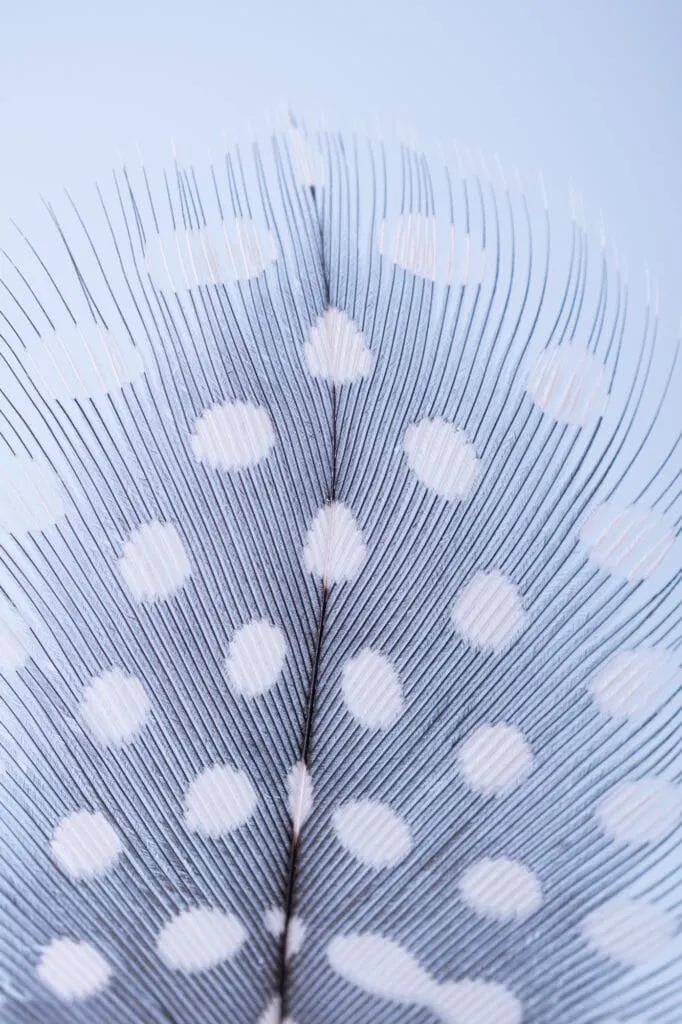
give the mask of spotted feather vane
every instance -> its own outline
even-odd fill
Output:
[[[682,1010],[682,699],[680,695],[680,474],[675,345],[659,334],[655,299],[629,293],[625,272],[588,233],[578,200],[564,216],[469,159],[452,172],[414,149],[331,135],[308,136],[296,125],[263,146],[233,150],[207,169],[176,165],[165,175],[125,168],[83,200],[46,205],[43,236],[12,235],[3,256],[0,337],[0,905],[1,1015],[11,1024],[358,1024],[588,1024],[679,1021]]]

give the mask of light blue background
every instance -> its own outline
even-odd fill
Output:
[[[595,226],[602,210],[608,233],[626,258],[633,284],[641,286],[646,263],[661,284],[664,334],[672,343],[682,309],[682,143],[680,127],[682,4],[675,0],[576,0],[570,3],[534,0],[411,0],[343,0],[264,0],[238,3],[215,0],[122,0],[112,3],[66,1],[5,4],[0,33],[0,242],[10,239],[9,216],[31,229],[40,193],[54,199],[66,184],[78,195],[122,158],[135,161],[138,143],[150,164],[169,158],[172,137],[182,158],[199,160],[220,149],[222,132],[243,138],[251,125],[258,135],[287,102],[311,124],[324,117],[330,125],[374,131],[377,116],[386,136],[397,127],[417,130],[424,143],[456,140],[520,170],[527,184],[543,171],[554,210],[566,208],[569,181],[583,194],[588,218]]]

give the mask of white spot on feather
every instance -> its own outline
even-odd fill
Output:
[[[398,215],[392,232],[387,230],[385,223],[382,223],[379,238],[379,252],[395,264],[413,275],[431,280],[436,280],[438,255],[437,234],[437,220],[435,216],[418,213],[411,213]]]
[[[534,872],[520,862],[504,858],[484,858],[469,866],[460,877],[459,888],[464,902],[478,914],[500,921],[523,921],[542,905],[542,890],[538,879]]]
[[[643,507],[631,506],[618,510],[610,504],[602,504],[592,511],[580,529],[580,539],[585,546],[590,559],[595,565],[619,579],[634,582],[644,580],[658,568],[674,545],[675,535],[659,512]]]
[[[61,999],[67,1001],[79,1001],[91,997],[106,988],[112,976],[111,967],[102,955],[89,943],[64,937],[52,940],[42,951],[37,968],[37,973],[42,983]]]
[[[589,945],[599,953],[625,966],[632,967],[642,965],[662,953],[676,934],[677,922],[669,913],[647,902],[622,898],[617,898],[609,901],[588,914],[582,924],[583,936]]]
[[[412,838],[408,824],[387,804],[371,800],[362,800],[347,803],[336,810],[333,815],[333,824],[338,840],[349,853],[364,864],[375,869],[395,867],[410,853],[412,846]]]
[[[304,346],[304,352],[309,371],[313,377],[319,377],[334,385],[341,385],[354,382],[368,375],[371,369],[372,361],[371,354],[365,343],[364,335],[344,312],[335,308],[328,308],[310,329],[310,339]]]
[[[204,836],[216,839],[227,835],[246,824],[255,812],[257,805],[257,798],[253,785],[244,771],[221,765],[213,765],[202,770],[189,786],[185,799],[184,820],[187,828]]]
[[[521,1005],[514,995],[505,987],[497,983],[466,979],[462,981],[439,983],[430,975],[413,955],[395,941],[374,933],[355,933],[333,938],[327,948],[327,958],[332,970],[349,983],[376,997],[402,1005],[413,1005],[429,1009],[447,1024],[520,1024],[522,1017]]]
[[[137,677],[126,674],[118,668],[114,668],[93,679],[91,683],[84,691],[80,707],[80,714],[86,726],[98,742],[104,746],[123,746],[131,742],[139,733],[145,724],[150,708],[150,702],[143,685]]]
[[[327,957],[332,970],[353,985],[379,998],[405,1004],[430,1005],[437,988],[436,983],[413,955],[396,942],[374,933],[355,933],[332,938],[327,948]]]
[[[56,476],[48,466],[24,454],[14,455],[5,449],[0,452],[0,529],[19,535],[43,531],[57,522],[65,512],[60,484]]]
[[[171,969],[191,974],[211,969],[233,958],[239,951],[246,939],[246,932],[242,924],[233,914],[206,907],[195,907],[180,913],[165,923],[157,938],[157,951],[164,963]]]
[[[190,440],[194,456],[200,461],[206,462],[211,468],[229,471],[241,471],[253,467],[268,456],[274,444],[275,438],[272,422],[267,411],[251,402],[234,401],[215,405],[204,411],[197,421]]]
[[[55,829],[50,845],[52,855],[61,868],[74,880],[96,877],[106,873],[117,861],[123,849],[122,843],[118,834],[101,812],[90,812],[83,810],[73,813],[62,819]]]
[[[319,577],[327,586],[336,582],[350,581],[357,576],[366,559],[366,548],[360,528],[351,510],[342,502],[334,501],[319,509],[308,531],[303,556],[305,568]]]
[[[471,789],[485,795],[499,795],[508,792],[522,781],[532,769],[533,757],[529,746],[518,728],[502,724],[479,726],[465,741],[458,751],[458,767],[465,781]]]
[[[281,628],[261,619],[253,620],[237,629],[229,646],[225,665],[228,678],[235,691],[249,698],[259,696],[269,691],[279,680],[284,664],[287,648],[285,637]]]
[[[312,809],[313,803],[313,789],[310,774],[305,764],[299,760],[288,773],[287,782],[288,805],[293,824],[294,837],[297,838]]]
[[[178,530],[174,525],[155,521],[142,525],[134,531],[126,542],[119,563],[120,571],[134,598],[138,601],[152,602],[168,598],[188,580],[191,570],[189,559]]]
[[[290,920],[287,938],[286,959],[290,959],[300,951],[305,937],[305,924],[298,915],[293,915]],[[285,923],[285,913],[282,907],[272,907],[266,913],[264,919],[266,929],[275,939],[280,939],[284,931]]]
[[[86,327],[74,327],[64,334],[56,333],[46,338],[30,341],[27,348],[27,358],[32,376],[47,399],[65,402],[71,400],[101,399],[129,384],[136,382],[143,376],[145,369],[141,352],[124,332],[117,336],[98,325],[92,324]]]
[[[431,1005],[435,1013],[447,1024],[521,1024],[523,1017],[523,1010],[520,1001],[505,985],[489,981],[465,979],[461,981],[444,983],[439,990]]]
[[[605,412],[608,399],[608,382],[604,365],[590,352],[575,345],[568,344],[545,349],[537,355],[527,376],[526,389],[537,406],[559,422],[583,427],[593,422]]]
[[[621,781],[601,799],[597,808],[597,818],[603,830],[614,840],[638,844],[660,841],[678,825],[682,816],[682,787],[661,778],[652,777],[635,781]]]
[[[0,672],[7,675],[20,669],[28,660],[31,643],[28,626],[8,601],[0,594]]]
[[[441,497],[450,501],[463,500],[469,496],[479,474],[480,461],[476,456],[473,445],[468,441],[465,434],[443,419],[439,418],[434,420],[424,419],[410,425],[405,433],[404,447],[409,467],[424,485]]]
[[[399,717],[403,708],[403,694],[399,677],[391,662],[382,654],[367,647],[345,663],[342,674],[342,692],[348,710],[360,724],[369,729],[388,729]]]
[[[525,626],[527,617],[522,605],[518,587],[499,571],[494,570],[489,572],[478,571],[458,594],[452,609],[452,620],[455,627],[464,640],[474,646],[497,653],[505,649]]]
[[[674,655],[665,649],[650,648],[637,651],[621,651],[606,662],[593,679],[590,687],[594,700],[603,712],[617,718],[626,718],[634,721],[640,720],[655,711],[679,684],[679,666]]]
[[[247,281],[260,276],[277,258],[276,242],[272,233],[261,229],[252,219],[238,218],[231,222],[223,222],[196,229],[185,229],[153,236],[144,248],[144,269],[149,275],[154,286],[166,292],[179,293],[196,287],[233,281]]]

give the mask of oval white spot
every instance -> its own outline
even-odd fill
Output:
[[[582,427],[595,421],[605,412],[608,399],[608,381],[605,367],[592,353],[575,345],[567,344],[548,348],[539,353],[532,364],[526,380],[526,390],[539,408],[559,422]]]
[[[0,672],[7,675],[20,669],[28,660],[30,645],[30,632],[25,622],[7,600],[0,595]]]
[[[601,711],[616,718],[625,718],[634,721],[640,720],[653,713],[680,684],[679,675],[679,665],[674,654],[664,649],[651,648],[638,651],[621,651],[607,661],[592,680],[591,691],[594,699]]]
[[[257,800],[255,791],[245,772],[221,765],[214,765],[203,770],[190,785],[185,798],[184,817],[186,827],[204,836],[216,839],[227,835],[247,823],[256,810]]]
[[[304,346],[304,352],[309,372],[314,377],[322,378],[334,385],[341,385],[354,382],[370,374],[372,363],[371,354],[365,343],[364,336],[344,311],[329,307],[310,329],[310,339]]]
[[[160,957],[169,968],[190,974],[208,970],[234,957],[239,951],[246,939],[246,932],[240,921],[232,914],[206,907],[196,907],[180,913],[168,921],[163,927],[157,939],[157,949]]]
[[[523,921],[542,905],[542,890],[536,874],[520,862],[504,858],[484,858],[468,867],[460,878],[459,887],[464,902],[478,914],[500,921]]]
[[[274,430],[268,411],[250,402],[235,401],[216,405],[204,411],[197,421],[190,439],[193,453],[196,459],[207,463],[211,468],[229,471],[242,471],[256,465],[268,456],[275,442]]]
[[[313,790],[311,776],[305,764],[301,760],[293,766],[288,775],[287,782],[288,805],[293,824],[294,835],[298,836],[312,809],[313,803]]]
[[[38,977],[52,992],[65,1001],[78,1001],[86,999],[103,990],[108,985],[112,975],[111,968],[103,956],[89,943],[68,938],[53,939],[42,952],[37,968]]]
[[[401,1003],[428,1006],[435,997],[437,985],[415,957],[396,942],[374,933],[355,933],[333,938],[327,948],[327,959],[332,969],[348,982],[377,997]]]
[[[348,710],[361,725],[368,729],[388,729],[399,717],[403,708],[403,694],[399,677],[391,662],[382,654],[369,648],[364,648],[344,665],[342,676],[342,692]]]
[[[133,532],[124,546],[122,555],[118,562],[121,573],[133,596],[139,602],[152,602],[168,598],[186,582],[190,575],[191,569],[188,555],[175,525],[155,521],[143,525]]]
[[[290,920],[287,938],[286,959],[290,959],[300,951],[305,937],[305,924],[298,915],[293,915]],[[283,933],[285,924],[285,914],[282,907],[272,907],[266,913],[264,919],[266,929],[275,939],[280,939]]]
[[[52,470],[42,463],[25,455],[14,456],[3,447],[0,456],[0,529],[18,535],[40,532],[55,524],[65,513],[60,484]]]
[[[366,557],[366,548],[362,534],[354,515],[346,505],[338,501],[334,501],[319,509],[309,529],[303,554],[305,568],[319,577],[327,585],[337,582],[349,581],[355,578],[364,564]]]
[[[150,708],[149,698],[141,682],[137,677],[128,675],[118,668],[114,668],[91,680],[91,684],[85,689],[80,706],[80,714],[86,726],[98,742],[104,746],[123,746],[131,742],[139,733],[145,724]]]
[[[56,333],[46,338],[29,342],[27,349],[27,363],[33,379],[37,381],[45,397],[57,401],[100,399],[141,378],[145,371],[144,362],[140,351],[124,333],[117,337],[99,325],[90,324],[72,328],[65,334]]]
[[[51,854],[60,867],[75,881],[102,875],[116,863],[123,849],[122,843],[118,834],[101,812],[90,812],[83,810],[67,816],[56,827],[50,845]]]
[[[635,843],[657,842],[662,839],[676,827],[682,817],[682,787],[662,779],[653,777],[635,781],[625,781],[618,784],[601,799],[597,808],[597,818],[604,832],[616,841]]]
[[[406,430],[403,444],[409,468],[426,487],[448,501],[464,500],[469,496],[479,474],[480,464],[473,446],[467,439],[465,434],[443,419],[439,418],[433,420],[425,419],[412,424]]]
[[[379,238],[379,250],[381,254],[406,271],[416,276],[431,280],[436,280],[438,251],[437,240],[437,220],[435,216],[418,213],[410,213],[398,215],[392,232],[387,230],[384,222]]]
[[[333,824],[338,840],[350,854],[366,865],[376,869],[394,867],[410,853],[412,846],[412,839],[408,823],[386,804],[371,800],[352,801],[335,810],[333,816]]]
[[[508,578],[498,571],[485,572],[479,571],[462,589],[457,596],[451,612],[453,624],[463,639],[470,644],[483,650],[499,653],[505,649],[525,626],[527,617],[522,605],[518,589]]]
[[[431,1003],[433,1010],[448,1024],[521,1024],[523,1017],[523,1008],[517,997],[505,986],[499,983],[480,980],[465,979],[457,982],[447,982],[443,984]]]
[[[617,898],[602,905],[587,915],[583,922],[582,933],[588,944],[599,953],[629,967],[641,965],[663,952],[676,933],[677,923],[674,918],[663,910],[643,901]]]
[[[198,229],[186,229],[151,236],[144,248],[144,269],[156,287],[167,292],[177,293],[197,287],[232,281],[247,281],[259,276],[277,259],[276,241],[270,231],[262,230],[254,221],[247,218],[237,218],[231,223],[210,224]]]
[[[609,504],[602,504],[594,509],[585,521],[580,531],[580,539],[593,563],[616,578],[633,582],[644,580],[658,568],[675,544],[675,535],[660,513],[648,508],[629,506],[620,510]]]
[[[261,619],[253,620],[237,629],[229,646],[225,665],[228,678],[233,689],[249,699],[266,693],[278,682],[283,669],[287,647],[285,638],[281,628]]]
[[[532,769],[533,755],[527,742],[518,728],[502,724],[479,726],[464,742],[458,752],[458,767],[465,781],[471,789],[485,795],[499,795],[508,792],[522,781]]]

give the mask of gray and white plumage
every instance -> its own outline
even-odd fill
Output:
[[[670,385],[654,383],[659,364],[672,379],[676,355],[659,337],[653,304],[634,309],[623,274],[591,251],[580,219],[556,228],[545,206],[481,175],[437,170],[420,153],[328,134],[307,140],[295,125],[290,139],[231,153],[203,174],[178,166],[153,185],[145,170],[122,172],[85,204],[46,209],[60,247],[48,259],[23,235],[5,257],[0,336],[2,762],[0,967],[8,1022],[345,1023],[354,1022],[484,1024],[678,1021],[681,1005],[680,523],[679,440],[662,447],[659,412],[671,401]]]

